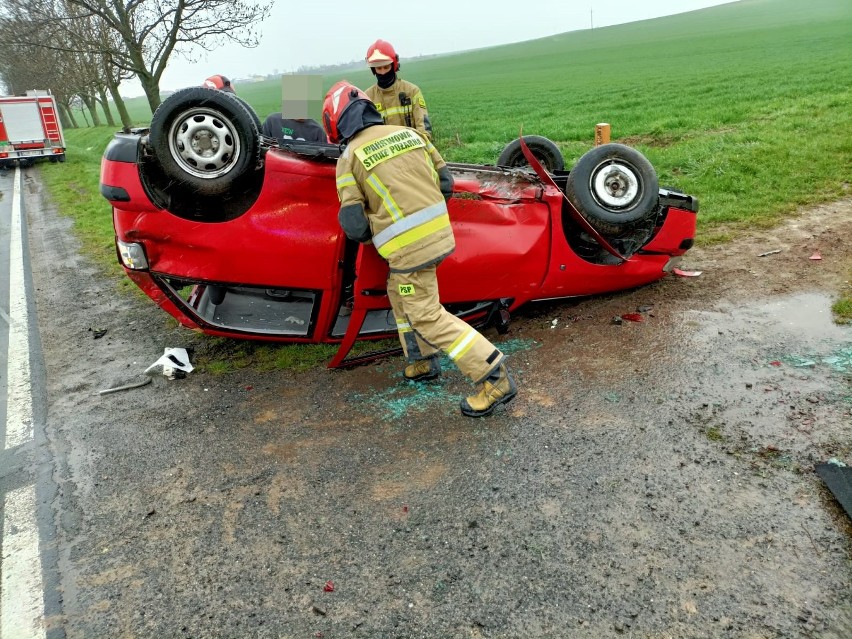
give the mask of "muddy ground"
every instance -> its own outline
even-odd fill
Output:
[[[670,278],[638,290],[594,299],[528,307],[499,341],[510,354],[521,390],[517,401],[488,419],[472,420],[459,415],[457,403],[470,387],[454,370],[439,383],[418,387],[402,380],[398,358],[349,371],[199,373],[104,397],[96,391],[135,378],[169,346],[205,347],[205,339],[169,324],[165,314],[145,299],[121,295],[81,256],[65,222],[44,205],[34,173],[29,174],[27,203],[48,394],[47,436],[56,461],[56,542],[63,612],[48,620],[69,637],[638,637],[852,637],[852,525],[812,469],[832,456],[852,464],[852,328],[831,324],[830,302],[847,281],[852,257],[852,199],[807,210],[779,228],[722,246],[693,249],[682,266],[703,272],[698,278]],[[642,323],[611,321],[643,306]]]

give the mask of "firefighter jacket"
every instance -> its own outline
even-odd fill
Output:
[[[349,237],[363,241],[370,239],[394,272],[412,272],[440,261],[454,250],[455,243],[442,187],[448,197],[452,190],[452,181],[446,164],[431,142],[418,132],[406,127],[383,125],[374,125],[360,131],[352,137],[337,163],[336,184],[341,203],[340,216],[341,224]],[[365,214],[369,229],[352,233],[353,224],[346,221],[348,216],[363,219]]]
[[[372,101],[383,118],[386,125],[409,126],[416,129],[431,139],[432,135],[432,130],[425,101],[419,87],[407,81],[397,78],[393,85],[385,90],[376,84],[368,88],[365,92]]]

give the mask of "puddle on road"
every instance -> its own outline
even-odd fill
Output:
[[[849,454],[848,428],[852,422],[852,327],[834,324],[831,309],[832,300],[826,295],[810,293],[723,308],[710,312],[686,312],[682,326],[689,356],[695,363],[692,379],[681,381],[687,389],[678,395],[685,405],[681,416],[685,421],[706,431],[707,436],[734,454],[771,452],[773,457],[805,465],[811,460]]]
[[[811,293],[769,301],[757,301],[752,304],[735,307],[731,306],[714,312],[690,312],[686,314],[687,320],[699,321],[701,330],[693,336],[698,339],[715,340],[721,331],[744,335],[755,333],[778,333],[775,339],[780,339],[788,335],[793,337],[796,343],[817,345],[826,342],[852,341],[852,331],[850,327],[834,324],[831,310],[832,300],[826,295]]]
[[[689,344],[687,351],[695,354],[695,359],[701,362],[701,371],[711,370],[726,377],[726,381],[744,380],[757,369],[773,369],[805,377],[808,372],[841,375],[852,373],[852,326],[834,324],[831,309],[832,300],[826,295],[810,293],[768,301],[762,300],[746,305],[725,308],[713,312],[693,311],[684,314],[683,336]]]

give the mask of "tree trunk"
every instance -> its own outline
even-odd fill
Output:
[[[89,111],[92,119],[93,126],[97,127],[101,126],[101,122],[100,117],[97,110],[97,104],[95,100],[90,95],[86,94],[82,94],[80,97]]]
[[[147,74],[140,74],[137,76],[146,95],[152,114],[154,113],[161,102],[159,92],[159,84],[152,75],[145,73]]]
[[[124,128],[129,130],[133,125],[125,104],[119,92],[118,87],[111,74],[107,74],[107,86],[114,103],[118,111],[123,127]]]
[[[86,115],[86,111],[83,107],[82,109],[81,107],[80,112],[87,127],[91,126]]]
[[[101,85],[98,90],[99,92],[100,103],[101,103],[105,116],[108,125],[114,128],[116,126],[109,105],[109,101],[107,97],[105,88]]]
[[[79,128],[75,118],[74,117],[72,109],[65,103],[58,103],[60,114],[60,119],[64,128]]]

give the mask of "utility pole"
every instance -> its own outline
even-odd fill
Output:
[[[592,31],[594,29],[593,16],[593,10],[590,6],[590,27]]]

